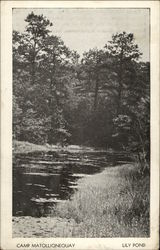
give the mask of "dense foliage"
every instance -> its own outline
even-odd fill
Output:
[[[18,140],[27,141],[39,144],[44,144],[44,143],[65,145],[66,143],[90,145],[116,149],[123,149],[135,152],[142,163],[146,165],[149,159],[149,143],[150,121],[149,113],[150,107],[150,66],[148,62],[145,63],[140,61],[141,54],[135,41],[132,33],[127,34],[126,32],[113,35],[111,40],[101,49],[91,49],[83,54],[83,58],[81,58],[76,51],[71,51],[60,38],[50,33],[50,26],[54,25],[42,15],[36,15],[32,12],[25,20],[27,24],[25,32],[21,33],[13,30],[13,137]]]

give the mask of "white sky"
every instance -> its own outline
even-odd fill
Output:
[[[64,42],[70,49],[75,49],[81,56],[85,50],[86,52],[91,48],[103,48],[106,43],[111,40],[111,36],[117,32],[121,32],[125,31],[128,33],[133,33],[135,37],[135,41],[138,45],[140,50],[143,54],[142,59],[144,61],[149,61],[149,9],[93,9],[37,9],[28,9],[30,8],[22,9],[13,9],[13,29],[23,32],[27,23],[24,20],[28,14],[32,11],[36,14],[42,14],[48,18],[53,24],[52,30],[54,35],[61,37]]]

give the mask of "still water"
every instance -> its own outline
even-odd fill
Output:
[[[80,150],[72,152],[64,151],[65,150],[56,152],[51,151],[45,152],[37,152],[25,154],[17,154],[13,159],[13,216],[31,216],[38,217],[50,215],[54,207],[57,202],[62,202],[70,198],[77,188],[77,180],[84,177],[86,175],[92,175],[101,172],[107,167],[125,163],[131,160],[123,155],[119,154],[108,153],[104,151],[98,151],[94,150],[88,151]]]

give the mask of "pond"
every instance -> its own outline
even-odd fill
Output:
[[[13,216],[31,216],[35,217],[48,216],[53,213],[53,209],[57,202],[62,202],[70,198],[77,188],[77,180],[84,177],[86,175],[91,175],[102,172],[106,167],[123,164],[132,160],[123,154],[114,153],[108,153],[102,150],[92,150],[88,151],[80,150],[69,152],[64,150],[60,150],[56,152],[51,151],[45,152],[35,152],[24,154],[16,154],[13,158]]]

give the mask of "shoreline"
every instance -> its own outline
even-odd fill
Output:
[[[50,144],[41,145],[30,143],[31,142],[13,140],[13,146],[12,151],[13,149],[14,154],[19,154],[30,153],[38,151],[54,151],[52,152],[59,151],[76,152],[82,151],[89,152],[105,152],[112,153],[113,151],[112,149],[108,150],[103,148],[96,148],[88,146],[78,145],[68,145],[63,147],[59,145],[48,145]]]
[[[68,200],[63,203],[58,204],[55,210],[55,214],[50,217],[32,218],[34,217],[13,217],[13,237],[141,237],[149,237],[149,219],[146,214],[141,213],[146,210],[135,212],[138,207],[140,202],[145,202],[146,198],[146,192],[148,192],[144,186],[144,183],[148,182],[148,178],[137,183],[137,187],[132,187],[134,183],[130,179],[130,175],[136,174],[137,170],[135,164],[126,164],[121,166],[109,167],[102,172],[94,175],[87,176],[79,180],[78,181],[78,190],[73,195],[70,200]],[[86,204],[86,199],[87,201],[87,207]],[[147,207],[148,203],[144,208]]]

